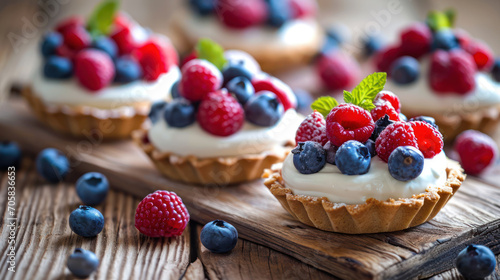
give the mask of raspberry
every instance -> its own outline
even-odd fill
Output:
[[[328,141],[326,134],[326,123],[324,117],[320,113],[315,110],[315,111],[306,117],[302,122],[297,130],[295,139],[296,145],[300,142],[312,141],[322,144],[320,145],[325,145]]]
[[[135,39],[132,34],[130,27],[126,26],[118,26],[114,32],[110,35],[110,38],[114,40],[118,48],[119,52],[120,55],[129,54],[137,47],[137,43]]]
[[[384,48],[374,56],[374,62],[377,69],[381,72],[385,72],[389,73],[390,72],[390,68],[393,62],[398,58],[402,56],[401,52],[401,48],[398,46],[389,46]]]
[[[458,135],[455,141],[454,149],[458,154],[460,163],[466,172],[472,175],[477,175],[490,166],[494,164],[498,156],[498,149],[494,140],[486,134],[473,130],[467,130]]]
[[[143,234],[150,237],[168,237],[181,236],[190,219],[189,213],[182,201],[182,199],[173,192],[171,192],[164,190],[159,190],[148,195],[141,201],[137,207],[135,215],[135,227]]]
[[[180,66],[182,67],[190,61],[197,58],[197,54],[196,50],[194,50],[185,57],[181,60]]]
[[[465,49],[466,47],[471,41],[470,35],[464,30],[462,29],[455,29],[454,32],[454,34],[461,48]]]
[[[205,60],[195,59],[190,61],[182,67],[182,76],[179,84],[181,95],[185,98],[191,101],[200,101],[209,93],[217,90],[221,87],[223,79],[221,72],[212,64]]]
[[[92,39],[90,35],[87,31],[83,26],[76,26],[76,27],[68,29],[65,30],[63,34],[64,42],[64,44],[70,48],[70,49],[78,51],[88,47],[91,43]]]
[[[295,18],[299,18],[310,17],[315,15],[317,11],[317,5],[315,1],[313,0],[289,0],[289,3],[292,17]]]
[[[388,115],[390,120],[395,121],[401,121],[400,116],[398,112],[397,112],[389,101],[380,100],[379,102],[375,103],[376,107],[370,111],[373,121],[376,121],[383,117],[384,115]]]
[[[269,91],[274,93],[279,99],[283,106],[285,111],[289,109],[297,108],[297,100],[295,95],[289,86],[284,83],[280,80],[274,77],[272,77],[265,75],[267,76],[258,76],[252,79],[252,84],[254,88],[256,93],[263,91]]]
[[[441,133],[434,127],[432,125],[422,121],[413,121],[409,123],[413,129],[418,145],[419,150],[421,151],[425,158],[432,158],[441,152],[443,148],[443,138]]]
[[[200,104],[198,109],[197,120],[201,127],[206,131],[217,136],[228,136],[234,134],[243,127],[245,114],[243,109],[236,99],[224,91],[216,91],[208,94]]]
[[[418,22],[407,28],[402,31],[401,36],[401,54],[411,56],[418,59],[423,55],[430,51],[433,36],[431,31],[427,24]]]
[[[219,0],[216,5],[217,15],[221,22],[228,27],[234,28],[241,29],[256,25],[261,23],[265,21],[267,17],[267,6],[263,0],[248,0],[244,1],[240,0]]]
[[[114,65],[109,55],[102,51],[94,49],[87,49],[79,52],[75,57],[75,75],[82,86],[92,91],[97,91],[109,85],[113,80],[115,73]]]
[[[338,147],[349,140],[356,140],[363,143],[370,138],[375,126],[373,120],[368,112],[360,107],[352,104],[341,104],[334,108],[333,108],[327,117],[326,122],[326,130],[327,136],[331,143],[332,144]]]
[[[382,131],[377,139],[375,143],[377,155],[385,162],[388,162],[388,159],[393,150],[400,146],[412,146],[418,149],[418,144],[412,127],[410,124],[403,122],[395,122]]]
[[[117,28],[121,29],[122,28],[129,28],[133,25],[132,24],[131,20],[128,15],[120,12],[114,17],[113,24],[115,28]]]
[[[67,58],[71,60],[73,60],[77,52],[77,51],[74,50],[63,44],[56,48],[56,54],[59,56]]]
[[[331,90],[340,90],[352,87],[359,80],[360,74],[360,69],[358,63],[350,56],[337,52],[332,53],[332,54],[320,56],[320,57],[316,64],[316,70],[324,85]]]
[[[74,17],[70,17],[62,21],[56,25],[55,30],[60,33],[64,33],[66,31],[74,28],[79,26],[83,27],[84,25],[84,20],[82,17],[78,16],[72,16]]]
[[[470,42],[463,48],[472,55],[476,64],[478,70],[489,70],[493,66],[495,58],[493,52],[488,45],[481,42]]]
[[[472,56],[463,50],[459,49],[456,49],[451,51],[438,50],[433,53],[431,59],[431,63],[429,77],[429,82],[432,89],[438,93],[451,93],[466,94],[475,88],[475,81],[476,65]]]
[[[383,101],[388,101],[397,112],[398,113],[400,113],[400,101],[398,97],[393,92],[389,91],[382,91],[378,93],[374,100],[374,103],[379,103]]]
[[[134,54],[140,64],[144,75],[144,79],[149,81],[153,81],[157,79],[162,74],[167,72],[171,65],[177,64],[177,56],[171,45],[169,41],[159,37],[154,37],[146,41],[142,46],[138,48]]]

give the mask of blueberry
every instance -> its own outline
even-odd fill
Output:
[[[238,77],[234,78],[227,83],[226,88],[229,92],[229,93],[233,94],[241,105],[245,105],[249,99],[250,97],[254,95],[255,91],[250,81],[250,80],[243,76]]]
[[[326,152],[323,148],[321,144],[311,141],[305,142],[299,142],[297,147],[296,147],[291,151],[293,155],[293,162],[295,167],[300,173],[305,174],[311,174],[319,172],[326,164]]]
[[[189,0],[190,7],[196,12],[200,15],[205,16],[203,15],[208,15],[214,12],[215,10],[215,4],[216,0]]]
[[[179,88],[180,81],[176,81],[172,86],[170,90],[171,95],[172,99],[181,98],[181,94]]]
[[[48,57],[44,64],[43,73],[46,78],[55,79],[66,79],[71,77],[73,73],[73,66],[72,61],[68,59],[63,57],[53,55],[53,56]]]
[[[388,166],[389,172],[395,180],[404,181],[408,181],[416,178],[422,173],[424,165],[424,156],[419,150],[414,147],[410,146],[400,146],[395,149],[390,155],[388,161]]]
[[[261,126],[272,126],[276,124],[280,119],[284,111],[283,106],[275,94],[271,92],[267,91],[260,91],[259,94],[252,96],[247,102],[244,107],[246,120],[256,125]]]
[[[175,99],[166,105],[164,112],[164,118],[168,125],[172,127],[182,128],[190,125],[195,122],[195,116],[196,110],[194,106],[187,100],[182,98],[177,98],[179,99]]]
[[[361,175],[366,173],[369,171],[371,163],[371,156],[369,151],[367,147],[361,143],[355,140],[349,140],[341,145],[337,151],[335,161],[337,166],[342,174],[349,175]]]
[[[76,191],[82,202],[87,205],[91,205],[91,206],[100,204],[106,197],[109,189],[109,184],[107,178],[103,174],[96,172],[90,172],[85,174],[78,179],[76,183]]]
[[[113,59],[117,57],[118,51],[117,45],[116,45],[115,41],[105,36],[100,36],[94,40],[92,44],[92,48],[93,48],[104,51],[106,53]]]
[[[96,270],[99,265],[99,261],[97,257],[93,252],[85,250],[80,248],[76,248],[72,254],[69,257],[67,261],[67,266],[70,271],[75,277],[80,278],[87,278]]]
[[[290,18],[291,20],[291,12],[290,7],[287,1],[279,0],[264,0],[267,2],[268,6],[268,15],[267,24],[274,27],[278,27],[278,28],[285,24]]]
[[[48,57],[56,54],[56,50],[63,42],[63,38],[61,34],[56,32],[48,32],[44,37],[41,46],[41,50],[42,54],[44,57]]]
[[[371,139],[369,139],[363,144],[367,147],[371,157],[377,156],[376,155],[375,142]]]
[[[300,89],[296,89],[293,91],[297,99],[297,111],[305,115],[308,115],[312,112],[310,106],[314,100],[314,99],[311,94],[307,91]]]
[[[251,81],[253,76],[251,72],[244,67],[244,63],[229,63],[223,68],[222,72],[224,81],[224,85],[225,85],[230,81],[237,77],[244,77],[249,80]]]
[[[165,107],[166,109],[167,102],[162,100],[163,101],[158,101],[152,104],[150,111],[148,116],[151,121],[153,124],[157,122],[161,117],[163,114]]]
[[[0,170],[7,170],[10,166],[16,167],[18,166],[21,160],[22,153],[18,145],[14,142],[4,141],[0,141]]]
[[[339,49],[339,44],[336,40],[329,37],[326,37],[321,48],[319,55],[327,55]]]
[[[383,47],[383,42],[381,38],[377,36],[367,35],[363,40],[363,52],[364,56],[368,57],[374,54],[378,51]]]
[[[342,24],[336,24],[331,26],[326,30],[326,34],[328,38],[332,39],[337,42],[338,45],[348,42],[351,35],[348,27]]]
[[[133,81],[141,79],[143,74],[142,69],[136,61],[130,57],[125,56],[116,59],[115,64],[115,72],[116,70],[114,81],[120,83],[129,83]]]
[[[412,118],[408,121],[422,121],[427,123],[431,125],[437,129],[438,131],[439,129],[434,118],[429,116],[418,116],[413,118]]]
[[[496,265],[496,260],[495,256],[491,250],[487,247],[482,245],[470,245],[461,251],[458,256],[455,262],[455,265],[458,270],[465,278],[470,279],[481,279],[485,278],[494,272]]]
[[[491,71],[492,73],[493,78],[498,82],[500,82],[500,58],[497,58],[495,61]]]
[[[420,69],[419,62],[415,58],[408,56],[403,56],[392,63],[390,71],[392,80],[397,84],[406,85],[414,82],[419,78]]]
[[[104,218],[100,211],[96,209],[89,206],[81,205],[71,213],[69,219],[69,224],[72,231],[76,234],[85,237],[93,237],[98,235],[102,230],[104,226]]]
[[[335,165],[335,161],[336,153],[338,149],[339,148],[333,145],[332,145],[330,141],[328,141],[323,147],[326,153],[326,161],[327,163]]]
[[[459,42],[455,35],[454,34],[451,29],[444,29],[437,31],[434,35],[432,45],[432,49],[434,50],[438,49],[449,50],[457,48],[459,48]]]
[[[63,180],[66,176],[69,170],[69,162],[67,157],[63,153],[56,149],[52,148],[47,148],[39,153],[36,159],[36,168],[39,174],[49,182],[52,183],[57,183]]]
[[[399,113],[399,117],[401,121],[406,122],[408,121],[408,118],[403,113]]]
[[[225,253],[231,251],[236,245],[238,238],[238,233],[235,227],[228,223],[224,221],[220,220],[215,220],[208,223],[202,228],[200,235],[200,240],[203,245],[209,250],[214,253]]]
[[[393,123],[395,122],[391,120],[387,114],[375,122],[375,128],[370,138],[371,140],[376,141],[376,140],[382,131],[388,126]]]

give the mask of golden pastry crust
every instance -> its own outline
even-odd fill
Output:
[[[443,186],[429,186],[425,192],[406,199],[380,201],[372,198],[368,199],[365,204],[348,205],[341,203],[333,203],[324,197],[316,197],[300,195],[294,195],[292,190],[287,188],[281,176],[281,166],[273,166],[272,170],[267,169],[262,177],[266,179],[264,184],[292,216],[303,223],[321,230],[352,234],[360,234],[398,231],[419,225],[432,219],[455,193],[464,181],[465,177],[461,168],[456,162],[450,160],[447,169],[447,180]]]

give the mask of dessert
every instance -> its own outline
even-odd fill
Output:
[[[396,95],[383,90],[386,77],[385,73],[375,73],[365,78],[352,92],[344,91],[344,104],[339,104],[331,97],[323,97],[312,103],[312,108],[317,110],[302,123],[297,131],[298,145],[286,158],[282,164],[277,164],[264,172],[265,184],[288,212],[302,223],[327,231],[355,234],[385,232],[401,230],[421,224],[433,218],[459,188],[465,177],[458,163],[448,159],[444,153],[442,136],[432,124],[424,121],[413,120],[408,122],[399,120],[394,121],[386,114],[377,119],[372,113],[383,104],[391,103],[399,109],[400,105]]]
[[[129,137],[132,131],[138,129],[147,117],[150,106],[153,102],[167,98],[171,86],[179,78],[178,60],[177,55],[168,38],[151,32],[142,27],[127,16],[117,12],[117,4],[113,1],[104,1],[96,9],[92,15],[86,22],[81,17],[72,17],[57,24],[55,28],[44,36],[41,46],[41,52],[44,58],[43,66],[36,71],[31,85],[24,90],[23,95],[40,121],[57,131],[74,136],[98,140],[124,138]]]
[[[453,27],[454,12],[448,11],[443,13],[439,12],[430,12],[426,22],[417,22],[402,30],[399,42],[385,47],[375,54],[373,61],[377,70],[387,72],[390,77],[387,84],[387,88],[396,92],[401,101],[406,104],[403,113],[409,117],[426,115],[434,118],[446,141],[451,141],[461,132],[468,129],[476,129],[491,135],[500,120],[500,78],[495,72],[493,52],[485,43],[473,38],[463,30]]]
[[[259,178],[264,169],[283,160],[293,146],[295,131],[302,119],[296,112],[297,100],[288,86],[276,78],[257,70],[257,63],[247,54],[240,52],[237,57],[234,50],[225,51],[218,45],[205,38],[197,46],[198,57],[187,62],[182,68],[182,78],[173,86],[171,102],[163,102],[153,105],[150,113],[151,127],[137,131],[132,137],[148,155],[162,173],[169,178],[189,183],[225,185]],[[220,72],[227,68],[232,68],[231,72]]]
[[[180,39],[175,42],[184,46],[177,46],[181,50],[191,50],[200,38],[209,38],[219,43],[226,49],[236,49],[244,51],[253,56],[259,63],[265,72],[275,72],[289,69],[301,65],[307,64],[320,49],[323,41],[323,32],[315,17],[317,3],[313,0],[253,0],[249,1],[233,0],[191,0],[184,10],[176,14],[172,24],[173,33]]]

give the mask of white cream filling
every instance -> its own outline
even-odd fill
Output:
[[[378,157],[372,158],[369,172],[362,175],[355,175],[351,176],[342,174],[338,168],[334,165],[327,163],[323,169],[318,173],[305,175],[298,172],[293,163],[293,154],[289,154],[283,163],[282,172],[282,176],[287,188],[290,188],[294,194],[318,197],[326,197],[332,202],[336,203],[355,204],[361,204],[365,203],[367,199],[372,198],[383,201],[389,199],[410,198],[414,195],[425,192],[426,188],[431,185],[444,185],[447,179],[446,169],[447,163],[447,158],[444,152],[442,152],[433,158],[424,160],[424,167],[422,172],[417,178],[405,182],[394,179],[390,174],[388,168],[388,164],[384,162]]]
[[[259,154],[265,152],[283,152],[283,145],[290,141],[294,141],[295,133],[303,118],[293,110],[288,110],[277,124],[271,127],[260,127],[246,122],[241,130],[232,135],[225,137],[220,137],[210,134],[202,129],[197,122],[187,127],[181,128],[170,127],[162,118],[149,130],[148,135],[150,142],[159,150],[163,152],[170,152],[177,155],[184,156],[192,155],[201,158],[224,157],[245,155],[252,154]]]

